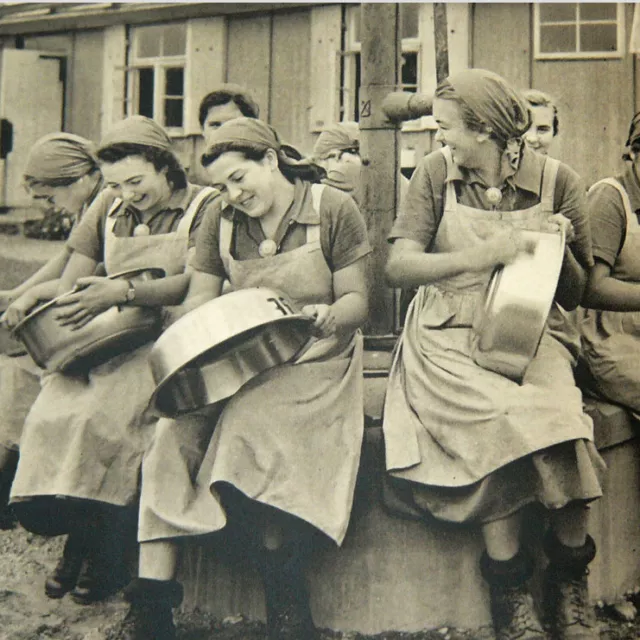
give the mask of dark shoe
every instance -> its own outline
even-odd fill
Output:
[[[481,571],[484,578],[489,583],[491,612],[496,640],[542,640],[548,637],[537,615],[532,597],[527,584],[533,572],[533,565],[530,557],[523,552],[519,552],[515,557],[507,561],[498,561],[491,559],[485,552],[481,560]]]
[[[545,538],[545,549],[550,561],[545,573],[544,582],[544,597],[546,618],[552,633],[553,640],[598,640],[599,636],[594,609],[589,601],[588,586],[588,564],[596,556],[595,543],[589,535],[584,547],[576,548],[563,546],[552,534]]]
[[[62,556],[58,562],[52,574],[48,576],[45,582],[45,593],[49,598],[56,599],[61,598],[75,587],[82,565],[85,553],[85,549],[76,535],[69,534],[66,541]]]
[[[78,577],[77,582],[70,595],[75,604],[86,605],[101,601],[113,595],[125,587],[130,581],[130,574],[124,565],[108,567],[96,562],[95,558],[89,557],[85,563]]]
[[[126,588],[124,592],[125,599],[130,603],[130,608],[116,636],[118,640],[175,640],[177,636],[173,618],[172,609],[180,605],[183,595],[182,587],[177,581],[159,581],[139,578],[132,581]]]

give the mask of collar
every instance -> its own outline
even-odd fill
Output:
[[[153,214],[152,218],[161,213],[174,212],[184,212],[188,206],[191,200],[195,186],[187,182],[187,188],[172,192],[171,196],[165,206],[160,210]],[[139,215],[138,209],[131,204],[123,208],[122,203],[115,211],[111,212],[110,216],[122,216],[127,217]]]
[[[293,201],[288,211],[285,215],[290,224],[295,223],[308,225],[321,223],[319,213],[314,210],[311,192],[311,183],[295,178]],[[222,210],[221,215],[225,218],[229,220],[248,218],[245,214],[232,206],[227,204]]]
[[[514,189],[520,189],[528,191],[539,196],[541,192],[542,173],[544,166],[546,160],[544,156],[533,151],[525,146],[522,151],[520,162],[517,170],[511,169],[512,173],[505,176],[504,183]],[[450,171],[444,182],[456,181],[460,181],[470,185],[476,183],[486,188],[489,187],[476,172],[457,165],[454,162]]]
[[[633,163],[629,163],[622,177],[621,181],[629,197],[632,211],[640,215],[640,182],[635,172]]]

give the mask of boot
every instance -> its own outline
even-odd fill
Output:
[[[5,462],[0,474],[0,530],[10,530],[15,528],[17,524],[17,519],[13,510],[9,503],[11,487],[17,466],[18,458],[18,453],[15,451],[9,451]]]
[[[71,592],[71,597],[77,604],[86,605],[103,600],[118,592],[129,583],[131,576],[127,566],[126,557],[126,550],[130,532],[127,526],[126,514],[116,513],[109,516],[103,514],[97,517],[95,535],[87,557],[79,576],[75,587]]]
[[[489,583],[491,611],[496,640],[542,640],[548,637],[545,632],[536,613],[533,600],[527,584],[533,572],[533,563],[530,557],[520,550],[515,557],[507,561],[498,561],[490,558],[485,552],[482,557],[480,563],[481,572],[484,578]]]
[[[594,540],[588,535],[584,546],[576,548],[563,545],[557,538],[553,532],[549,530],[544,541],[544,549],[549,560],[544,579],[544,600],[546,617],[554,640],[595,640],[599,639],[594,610],[589,601],[588,586],[588,564],[595,558],[596,548]]]
[[[173,619],[172,609],[177,607],[181,604],[183,597],[183,589],[181,584],[174,580],[164,581],[141,578],[136,578],[124,589],[124,598],[129,602],[130,607],[117,636],[118,640],[176,640],[176,631]]]
[[[297,542],[288,542],[275,551],[264,551],[264,561],[262,567],[262,576],[265,592],[267,616],[267,640],[318,640],[319,636],[314,624],[310,606],[309,593],[304,571],[308,554]]]
[[[75,531],[68,535],[64,548],[63,553],[51,575],[48,576],[45,582],[45,593],[49,598],[56,599],[61,598],[75,587],[82,565],[85,556],[87,552],[86,541],[79,532]]]

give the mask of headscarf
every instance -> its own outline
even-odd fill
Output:
[[[94,146],[91,141],[73,134],[57,132],[47,135],[39,139],[32,147],[29,153],[23,173],[27,178],[44,183],[61,179],[78,179],[90,173],[98,168],[98,162],[94,154]]]
[[[522,137],[530,127],[530,114],[526,103],[520,94],[501,77],[493,72],[482,69],[467,69],[450,76],[447,80],[459,98],[505,145],[503,157],[514,170],[518,167],[522,145]]]
[[[100,149],[122,143],[128,143],[168,150],[172,150],[172,142],[165,130],[159,124],[153,120],[144,116],[136,115],[127,118],[119,122],[107,132],[101,141],[99,147]]]
[[[358,122],[348,122],[336,123],[325,128],[320,134],[313,148],[313,156],[320,159],[325,158],[332,150],[338,150],[359,149],[360,141],[360,132]]]

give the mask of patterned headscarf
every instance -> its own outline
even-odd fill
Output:
[[[94,146],[92,142],[77,135],[66,133],[52,133],[41,138],[34,144],[29,153],[23,173],[26,179],[45,183],[62,179],[78,179],[97,169],[98,163],[94,153]]]
[[[151,119],[144,116],[136,115],[126,118],[118,123],[108,131],[100,142],[99,148],[102,149],[116,144],[127,143],[135,144],[167,150],[171,150],[172,146],[171,140],[166,132],[158,123]]]
[[[358,122],[343,122],[331,125],[325,128],[320,134],[313,148],[313,157],[322,159],[333,150],[343,150],[354,149],[359,150],[360,140],[360,132]]]

